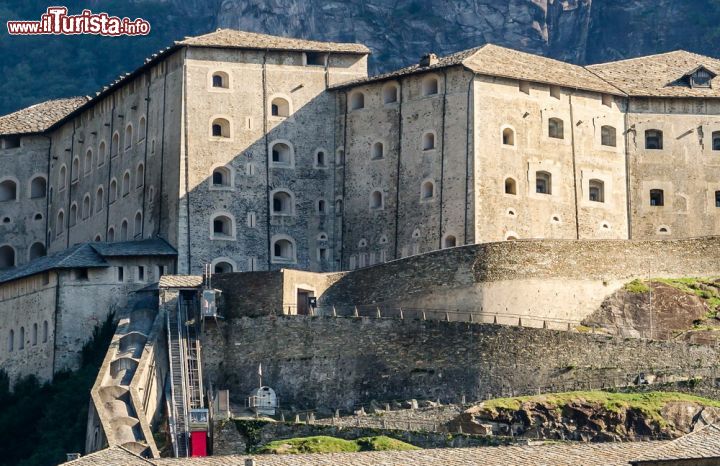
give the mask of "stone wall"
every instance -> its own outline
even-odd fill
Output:
[[[247,420],[225,420],[214,423],[213,450],[213,455],[238,455],[249,453],[254,449],[276,440],[314,436],[328,436],[350,440],[371,436],[388,436],[422,448],[455,448],[506,445],[511,443],[510,438],[494,437],[487,437],[475,435],[441,433],[435,432],[416,432],[402,430],[353,427],[339,427],[328,425],[297,423],[288,423]]]
[[[690,344],[618,338],[539,329],[453,322],[412,320],[281,316],[273,317],[231,319],[206,325],[203,344],[204,374],[219,389],[228,388],[233,399],[240,403],[255,388],[257,367],[262,363],[264,383],[274,388],[284,409],[350,409],[357,404],[372,401],[422,399],[459,400],[463,394],[470,401],[505,394],[529,394],[544,391],[566,390],[573,385],[589,389],[589,381],[609,386],[626,384],[627,373],[653,374],[660,371],[691,375],[701,370],[712,370],[719,356],[717,348]]]

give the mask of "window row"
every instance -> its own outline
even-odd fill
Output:
[[[116,232],[115,226],[113,225],[108,228],[107,238],[107,242],[124,241],[135,238],[135,239],[142,238],[143,228],[143,219],[142,214],[139,210],[135,215],[133,225],[133,230],[132,235],[130,235],[129,228],[129,223],[127,219],[123,219],[120,225],[119,232]]]
[[[548,123],[547,134],[549,138],[558,139],[564,139],[564,120],[557,118],[549,118]],[[603,125],[601,128],[601,145],[611,147],[616,147],[617,143],[617,131],[615,127],[608,125]],[[506,126],[501,129],[501,135],[502,145],[507,146],[515,146],[516,144],[515,132],[513,128]]]
[[[644,145],[646,150],[663,150],[663,131],[656,129],[649,129],[644,131]],[[720,131],[713,131],[711,134],[711,147],[713,151],[720,151]]]
[[[17,265],[17,256],[15,248],[9,245],[2,245],[0,248],[0,270],[3,270],[11,268]],[[46,255],[46,249],[44,244],[40,242],[34,242],[28,249],[27,256],[29,261]]]
[[[438,95],[440,91],[440,81],[438,77],[434,75],[427,75],[422,80],[420,84],[420,93],[421,97],[428,97]],[[381,92],[381,97],[383,104],[391,104],[399,102],[400,98],[400,86],[394,82],[389,82],[382,87]],[[360,110],[366,108],[366,101],[367,91],[355,90],[348,96],[348,110],[353,111]]]
[[[432,200],[436,195],[435,184],[433,180],[426,180],[421,183],[420,190],[420,202]],[[371,210],[383,210],[385,206],[385,196],[382,190],[372,190],[369,197],[369,206]]]
[[[37,323],[33,323],[31,330],[29,335],[26,335],[25,327],[21,326],[16,334],[14,329],[9,329],[7,336],[7,349],[9,353],[18,350],[24,350],[27,344],[34,346],[38,345],[38,342],[47,343],[49,338],[49,325],[46,320],[42,322],[41,326]]]
[[[552,174],[545,171],[537,171],[535,174],[535,192],[539,194],[543,194],[552,195]],[[604,203],[605,201],[605,196],[604,189],[605,185],[603,181],[598,179],[589,179],[588,196],[589,201]],[[506,178],[504,182],[504,190],[505,194],[515,195],[518,193],[516,180],[512,178]]]
[[[13,201],[20,200],[20,196],[19,183],[14,179],[5,179],[0,182],[0,202]],[[32,178],[28,186],[28,198],[33,199],[46,198],[47,183],[46,178],[40,174]]]

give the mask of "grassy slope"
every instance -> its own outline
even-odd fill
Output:
[[[346,440],[333,437],[323,436],[315,436],[309,437],[273,441],[258,449],[257,453],[274,454],[326,453],[369,451],[377,451],[394,450],[398,451],[417,450],[419,448],[404,442],[384,436],[370,437],[364,437],[353,440]]]
[[[585,402],[598,405],[610,411],[617,412],[629,409],[636,409],[641,411],[650,418],[659,420],[663,417],[659,413],[665,405],[671,402],[679,401],[696,403],[700,405],[720,408],[720,401],[713,400],[677,392],[618,393],[598,391],[579,392],[570,392],[512,398],[502,398],[490,400],[483,403],[483,407],[495,411],[503,409],[512,410],[520,409],[521,403],[530,402],[545,403],[560,408],[570,403]]]

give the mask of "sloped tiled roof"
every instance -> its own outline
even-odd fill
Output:
[[[76,460],[63,463],[63,465],[74,466],[143,466],[154,465],[151,461],[145,459],[120,446],[114,446],[82,457]]]
[[[85,97],[73,97],[46,101],[30,106],[0,117],[0,135],[9,135],[39,133],[43,132],[57,122],[61,120],[73,111],[89,100]]]
[[[91,243],[91,246],[100,254],[105,257],[134,256],[173,256],[177,255],[177,251],[168,243],[164,239],[158,238],[137,241],[133,241],[114,243],[103,242]]]
[[[193,288],[201,286],[203,283],[203,276],[183,275],[165,275],[160,278],[158,286],[160,288]]]
[[[137,256],[172,256],[177,254],[176,250],[162,239],[146,239],[148,240],[113,243],[85,243],[77,245],[49,256],[38,258],[26,264],[7,270],[0,273],[0,284],[6,282],[27,277],[52,270],[76,268],[96,268],[109,266],[104,257]]]
[[[660,448],[649,450],[643,455],[631,461],[631,465],[641,465],[647,462],[666,461],[690,459],[717,459],[720,465],[720,425],[716,424],[710,424],[680,438],[668,443]]]
[[[230,29],[218,29],[217,31],[196,37],[189,37],[181,41],[176,42],[176,44],[188,46],[207,47],[240,48],[248,49],[298,51],[337,52],[356,54],[369,54],[371,50],[364,45],[353,43],[345,43],[325,42],[270,35]]]
[[[434,65],[423,67],[417,64],[388,73],[348,82],[334,87],[338,89],[368,83],[387,80],[418,73],[455,66],[464,66],[479,74],[550,84],[571,88],[582,89],[617,95],[624,95],[622,91],[601,79],[583,67],[552,59],[491,44],[485,45],[438,58],[438,62]]]
[[[666,53],[588,66],[586,68],[631,96],[682,97],[720,97],[720,78],[713,79],[713,88],[692,88],[686,83],[679,82],[683,77],[701,66],[716,74],[720,74],[720,60],[680,50]]]
[[[256,466],[437,466],[475,466],[479,465],[510,466],[528,465],[541,466],[626,466],[632,458],[668,443],[669,442],[626,442],[624,443],[562,443],[528,446],[515,446],[445,449],[431,449],[412,451],[385,451],[349,453],[273,455],[253,455]],[[244,466],[245,462],[250,456],[239,456],[232,455],[189,458],[168,458],[144,460],[148,463],[158,466]],[[89,455],[95,462],[81,463],[77,461],[64,464],[71,466],[82,466],[91,465],[134,466],[139,465],[137,456],[123,450],[126,459],[119,458],[117,449],[111,448]],[[106,459],[102,452],[108,452]]]

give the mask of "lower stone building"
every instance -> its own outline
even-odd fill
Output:
[[[22,376],[35,375],[42,381],[51,380],[58,371],[77,368],[80,363],[81,351],[85,343],[91,339],[95,328],[100,325],[112,314],[118,315],[139,305],[154,309],[156,300],[154,291],[145,290],[162,275],[175,271],[176,250],[163,240],[145,240],[134,242],[82,244],[52,255],[35,260],[28,264],[0,273],[0,368],[6,372],[12,382]]]

